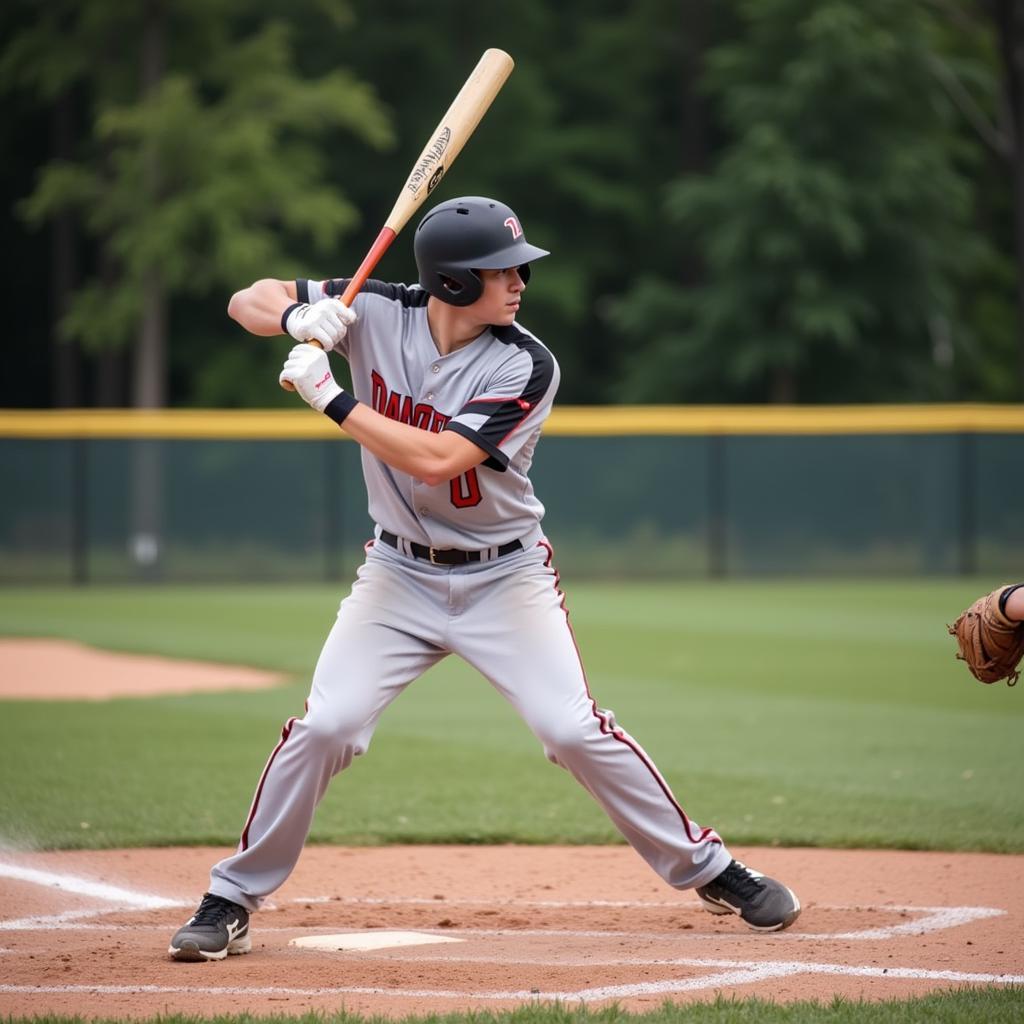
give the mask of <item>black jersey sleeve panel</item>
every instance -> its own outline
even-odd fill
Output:
[[[483,461],[482,465],[502,473],[507,469],[509,458],[505,453],[488,439],[464,424],[452,420],[443,429],[452,431],[466,438],[484,451],[488,453],[488,458]]]
[[[458,415],[470,414],[485,417],[476,432],[479,439],[489,443],[494,450],[500,450],[500,446],[523,422],[544,398],[550,388],[554,373],[554,360],[549,351],[530,337],[512,328],[513,334],[506,339],[530,358],[529,373],[519,394],[494,397],[484,395],[471,400],[463,406]],[[495,331],[500,340],[506,341]]]
[[[387,299],[398,302],[404,307],[417,307],[426,305],[430,294],[421,288],[412,288],[403,284],[396,284],[370,279],[364,283],[360,294],[378,295]],[[326,295],[341,298],[351,279],[342,278],[328,281],[325,287]]]
[[[493,329],[494,335],[505,344],[511,344],[528,354],[532,363],[531,373],[518,400],[520,408],[524,408],[524,402],[531,409],[544,397],[551,385],[555,369],[554,359],[551,353],[535,339],[513,326]]]

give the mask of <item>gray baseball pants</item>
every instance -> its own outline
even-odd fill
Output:
[[[343,600],[316,666],[305,717],[288,721],[260,779],[237,852],[212,868],[210,891],[253,910],[285,881],[298,861],[317,807],[332,777],[366,751],[382,711],[414,680],[451,652],[481,672],[519,713],[553,762],[568,770],[603,808],[622,835],[668,884],[681,890],[706,884],[729,865],[731,856],[717,835],[688,818],[647,754],[591,696],[560,591],[550,547],[544,540],[512,555],[457,567],[436,566],[376,542],[369,550],[349,595]]]

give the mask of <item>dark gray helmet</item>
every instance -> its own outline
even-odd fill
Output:
[[[507,205],[485,197],[463,197],[442,203],[427,213],[418,225],[414,238],[414,251],[421,287],[440,300],[455,306],[468,306],[480,297],[483,287],[478,270],[518,267],[525,282],[529,276],[529,262],[550,253],[527,242],[518,218]]]

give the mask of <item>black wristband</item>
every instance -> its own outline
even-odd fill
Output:
[[[352,395],[343,390],[324,409],[325,414],[340,426],[351,412],[359,403]]]
[[[286,322],[288,317],[291,313],[294,310],[298,307],[304,305],[304,303],[298,302],[294,302],[285,309],[282,314],[280,323],[281,323],[282,332],[286,334],[289,333],[286,326]]]
[[[1010,595],[1020,588],[1024,587],[1024,583],[1017,583],[1019,584],[1011,585],[1004,589],[999,598],[999,610],[1005,617],[1006,613],[1006,606]]]

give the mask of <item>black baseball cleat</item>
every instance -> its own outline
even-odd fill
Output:
[[[738,914],[751,929],[758,931],[778,931],[791,925],[799,915],[801,908],[799,900],[791,890],[782,884],[747,867],[738,861],[732,860],[728,867],[709,883],[695,889],[706,910],[715,914]]]
[[[192,918],[175,933],[167,953],[175,960],[189,962],[199,962],[224,959],[228,955],[249,953],[251,946],[249,931],[249,913],[245,908],[224,898],[206,893]]]

